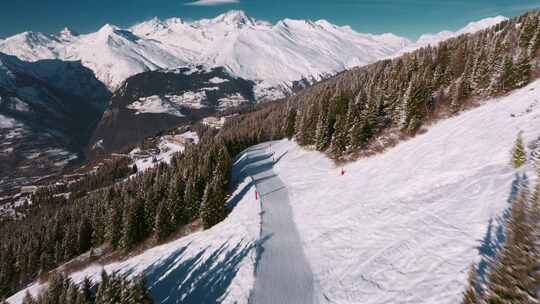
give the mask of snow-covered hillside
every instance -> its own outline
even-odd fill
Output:
[[[277,178],[281,179],[288,192],[293,219],[300,236],[302,247],[314,277],[315,296],[322,303],[449,303],[459,303],[468,267],[490,250],[478,251],[483,239],[485,247],[493,244],[500,217],[508,208],[513,184],[521,173],[528,173],[532,182],[531,163],[518,173],[509,164],[510,150],[519,131],[523,131],[524,140],[529,143],[540,139],[540,80],[508,96],[487,101],[485,105],[432,125],[426,133],[404,142],[382,154],[354,162],[344,167],[345,175],[340,174],[341,169],[321,153],[303,149],[287,140],[261,145],[257,150],[264,154],[271,149],[277,162],[276,166],[254,166],[255,173],[268,172],[268,177],[256,181],[264,209],[265,197],[276,191],[268,191],[268,181]],[[231,198],[231,204],[237,206],[227,219],[213,228],[149,250],[130,259],[105,266],[108,271],[119,271],[133,275],[144,273],[148,278],[152,292],[158,303],[176,297],[187,303],[211,302],[219,299],[226,303],[246,303],[257,279],[255,273],[257,252],[254,248],[265,239],[259,239],[260,222],[261,206],[256,202],[249,167],[261,161],[260,157],[251,158],[244,156],[237,160],[234,171],[240,185]],[[77,282],[86,274],[97,278],[102,266],[95,265],[72,275]],[[9,299],[10,303],[20,303],[25,290]],[[31,292],[36,293],[42,286],[38,283],[28,287]]]
[[[286,19],[273,24],[248,17],[242,11],[232,11],[213,18],[190,22],[177,18],[162,20],[156,18],[125,29],[106,24],[98,32],[80,35],[68,29],[54,35],[32,32],[25,32],[0,41],[0,52],[15,55],[24,60],[33,61],[43,59],[81,60],[82,64],[94,71],[97,78],[114,90],[128,77],[145,71],[200,64],[210,67],[224,67],[235,76],[258,82],[257,93],[259,98],[276,98],[291,90],[295,82],[305,80],[312,82],[352,67],[364,65],[400,52],[404,49],[410,50],[425,45],[424,40],[432,41],[451,37],[453,33],[445,32],[430,38],[421,38],[422,43],[412,43],[407,39],[391,34],[378,35],[359,33],[346,26],[336,26],[324,20],[315,21]],[[472,32],[489,26],[500,19],[494,18],[468,26],[457,33]]]

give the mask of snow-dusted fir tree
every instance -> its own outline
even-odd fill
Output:
[[[296,108],[292,107],[288,109],[287,114],[288,112],[285,127],[285,132],[284,130],[285,135],[288,139],[292,139],[294,137],[295,131],[295,127],[297,112]]]
[[[510,217],[506,226],[506,241],[504,246],[497,258],[497,262],[494,268],[490,274],[487,286],[486,298],[488,303],[521,303],[538,303],[538,296],[535,294],[538,286],[537,274],[538,264],[538,250],[536,246],[537,233],[531,224],[528,200],[528,190],[524,185],[517,199],[513,204]]]
[[[334,127],[335,131],[331,143],[331,150],[332,154],[336,157],[341,157],[346,150],[348,145],[348,131],[346,127],[347,126],[346,115],[342,114],[336,117],[336,121]]]
[[[398,104],[397,113],[397,119],[398,127],[401,129],[405,129],[408,127],[409,117],[409,109],[412,102],[413,81],[411,80],[408,84],[407,88]]]
[[[531,215],[529,201],[529,190],[526,184],[522,184],[518,195],[512,206],[510,217],[507,222],[505,232],[506,240],[503,248],[498,255],[496,263],[492,271],[489,275],[486,296],[488,303],[494,303],[509,304],[518,303],[523,304],[534,303],[538,303],[538,297],[536,293],[539,281],[537,273],[539,256],[536,242],[537,238],[537,232],[535,225],[531,220]]]
[[[515,88],[520,88],[524,86],[530,82],[531,76],[531,66],[530,62],[531,60],[527,54],[526,51],[522,51],[518,57],[515,67]]]
[[[468,276],[467,288],[463,294],[463,297],[462,304],[478,304],[480,303],[481,295],[478,291],[479,288],[478,283],[478,274],[477,270],[476,265],[472,265],[470,268]]]
[[[473,74],[472,87],[478,94],[482,95],[488,87],[490,82],[491,76],[490,78],[488,63],[485,58],[486,54],[483,48],[478,54],[476,59],[474,72]]]
[[[451,97],[450,106],[450,110],[452,113],[456,113],[460,111],[461,107],[462,99],[464,95],[463,83],[463,78],[460,78],[452,84],[450,88],[450,99]]]
[[[538,24],[538,18],[525,18],[525,20],[522,25],[519,40],[520,38],[519,45],[523,50],[528,50],[534,37],[537,30]]]
[[[522,135],[522,132],[519,132],[513,148],[512,150],[512,154],[511,163],[514,168],[519,168],[524,165],[527,159],[526,151]]]
[[[511,56],[508,55],[504,57],[503,68],[501,80],[502,84],[502,88],[501,91],[504,92],[511,90],[516,87],[517,80],[517,76],[516,71],[513,60],[512,60]]]
[[[207,229],[213,226],[221,221],[225,218],[226,214],[225,204],[226,200],[226,194],[222,186],[223,182],[223,175],[216,171],[212,180],[206,187],[204,192],[203,199],[201,204],[201,208],[200,215],[203,223],[203,227]]]
[[[328,102],[325,100],[320,103],[320,107],[316,129],[315,138],[315,143],[317,151],[322,151],[326,149],[329,144],[331,135],[330,130],[330,125],[328,119]]]
[[[154,231],[155,237],[157,241],[161,241],[167,238],[173,231],[174,227],[171,221],[171,211],[169,207],[169,202],[166,200],[159,202],[155,218],[154,227]]]

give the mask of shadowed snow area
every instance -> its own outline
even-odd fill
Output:
[[[472,262],[479,262],[481,274],[485,275],[485,261],[495,255],[501,243],[500,229],[517,184],[527,174],[531,184],[535,182],[530,163],[518,172],[510,167],[510,152],[519,130],[528,145],[540,137],[540,80],[536,82],[507,96],[491,100],[482,106],[430,126],[428,132],[400,144],[382,154],[356,161],[344,167],[345,175],[340,175],[341,169],[321,153],[306,150],[287,140],[271,143],[276,163],[272,166],[265,144],[254,147],[236,160],[233,178],[240,182],[229,202],[234,209],[227,219],[213,228],[149,250],[125,261],[104,266],[106,270],[132,274],[145,273],[157,303],[341,303],[384,304],[388,303],[443,304],[459,303],[466,281],[467,271]],[[87,274],[97,279],[102,267],[96,265],[71,276],[78,282]],[[9,299],[9,303],[21,303],[25,290]],[[254,184],[262,195],[262,207],[255,199]],[[36,283],[28,288],[34,294],[42,286]]]

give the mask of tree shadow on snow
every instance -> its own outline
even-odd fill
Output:
[[[253,176],[268,170],[273,167],[273,162],[262,162],[268,160],[272,156],[264,154],[266,155],[259,155],[252,157],[248,158],[244,158],[238,162],[234,166],[234,170],[232,176],[233,183],[237,184],[242,181],[249,176]]]
[[[254,185],[254,184],[253,180],[251,180],[248,185],[247,185],[239,192],[232,197],[228,202],[226,207],[229,209],[234,209],[241,200],[249,191]],[[235,186],[238,187],[238,186],[239,185]]]
[[[490,270],[490,265],[492,265],[496,259],[498,254],[505,242],[505,226],[510,216],[513,203],[516,199],[521,188],[528,185],[529,182],[526,174],[520,175],[517,172],[512,184],[510,194],[507,200],[508,205],[501,215],[494,219],[492,217],[489,221],[487,230],[477,249],[481,257],[477,267],[479,282],[483,286],[487,281],[487,277]]]
[[[279,156],[276,160],[275,163],[278,163],[287,153],[288,155],[288,150],[286,151]]]
[[[252,244],[245,244],[241,241],[236,245],[232,247],[226,242],[208,255],[210,248],[203,249],[195,256],[185,258],[186,247],[180,249],[164,261],[152,266],[145,274],[147,282],[152,282],[149,287],[155,303],[178,303],[193,304],[218,303],[225,296],[230,285],[237,272],[242,261],[256,245]]]

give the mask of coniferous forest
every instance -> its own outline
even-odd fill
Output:
[[[9,296],[25,285],[78,255],[103,246],[127,255],[144,242],[155,244],[165,241],[186,225],[198,220],[205,229],[211,227],[227,216],[226,202],[231,185],[231,171],[233,160],[242,150],[261,142],[292,137],[301,145],[323,151],[335,159],[344,159],[377,152],[408,136],[413,136],[430,122],[450,116],[475,105],[487,98],[501,95],[530,83],[537,75],[538,56],[540,48],[540,12],[534,11],[472,35],[465,35],[442,42],[438,47],[426,47],[400,57],[347,71],[311,87],[285,100],[255,106],[227,122],[221,130],[197,127],[200,141],[174,157],[170,164],[160,164],[154,168],[127,178],[131,172],[129,166],[80,182],[77,189],[68,190],[77,195],[59,195],[67,189],[45,188],[37,192],[23,218],[2,221],[0,227],[0,298]],[[525,189],[516,201],[508,227],[507,249],[501,253],[499,266],[494,266],[490,279],[493,284],[486,293],[489,303],[530,303],[501,301],[511,292],[500,287],[509,280],[525,279],[518,288],[521,299],[527,299],[525,293],[532,286],[528,279],[538,261],[536,254],[522,254],[536,250],[528,227],[538,222],[529,201],[538,204],[538,193],[533,201]],[[66,278],[57,278],[59,285],[68,286],[68,294],[84,294],[84,287],[74,288]],[[469,303],[478,303],[475,287],[468,291]],[[518,262],[530,267],[511,271],[509,265]],[[142,293],[141,288],[126,293]]]
[[[153,302],[143,278],[138,278],[131,280],[115,274],[107,274],[104,270],[101,274],[100,282],[95,284],[88,278],[84,279],[80,286],[72,282],[70,278],[61,273],[54,273],[50,279],[48,287],[35,297],[26,292],[22,304],[45,304],[49,303],[74,304],[107,304],[111,303],[130,304],[152,304]]]

